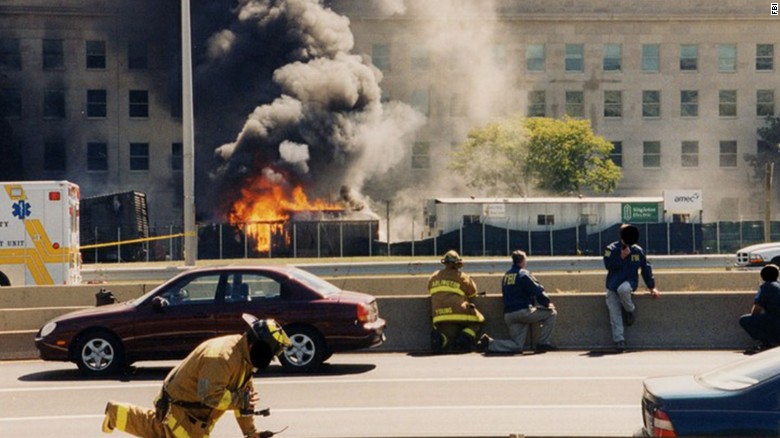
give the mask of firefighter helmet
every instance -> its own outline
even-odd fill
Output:
[[[458,268],[463,267],[463,261],[457,251],[453,250],[450,250],[446,252],[441,260],[441,263],[447,265],[453,265]]]
[[[247,333],[248,341],[251,346],[258,342],[262,342],[268,345],[273,355],[277,356],[285,349],[292,345],[291,341],[282,328],[274,319],[260,319],[250,314],[244,313],[242,317],[250,327]]]

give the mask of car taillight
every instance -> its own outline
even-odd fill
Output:
[[[677,437],[675,432],[671,421],[668,415],[662,410],[656,409],[653,413],[652,436],[657,437]]]
[[[357,307],[357,320],[363,322],[372,322],[376,320],[376,310],[374,304],[359,303]]]

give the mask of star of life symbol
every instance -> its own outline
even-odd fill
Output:
[[[12,205],[13,212],[13,216],[18,217],[21,221],[30,216],[31,212],[30,213],[31,206],[29,203],[23,200],[20,200]]]

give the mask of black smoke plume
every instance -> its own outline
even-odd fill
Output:
[[[198,210],[214,219],[224,219],[243,188],[258,177],[285,186],[302,185],[310,196],[329,198],[349,196],[351,203],[360,198],[366,181],[386,172],[406,156],[414,133],[423,123],[422,117],[404,104],[381,104],[381,73],[360,55],[352,53],[354,42],[347,18],[332,11],[316,0],[242,0],[229,6],[223,1],[201,0],[194,8],[198,16],[193,25],[197,32],[194,42],[198,58],[195,74],[196,142],[199,146],[196,156],[208,153],[216,159],[208,168],[210,179],[199,191],[209,193],[205,201],[208,211]],[[196,167],[205,165],[200,160]]]

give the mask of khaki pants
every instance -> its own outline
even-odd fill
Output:
[[[214,425],[197,420],[189,415],[185,409],[175,405],[171,405],[168,415],[160,423],[155,416],[155,410],[136,406],[131,404],[114,402],[109,401],[106,408],[106,415],[103,425],[103,431],[109,433],[116,429],[141,438],[208,438]]]

